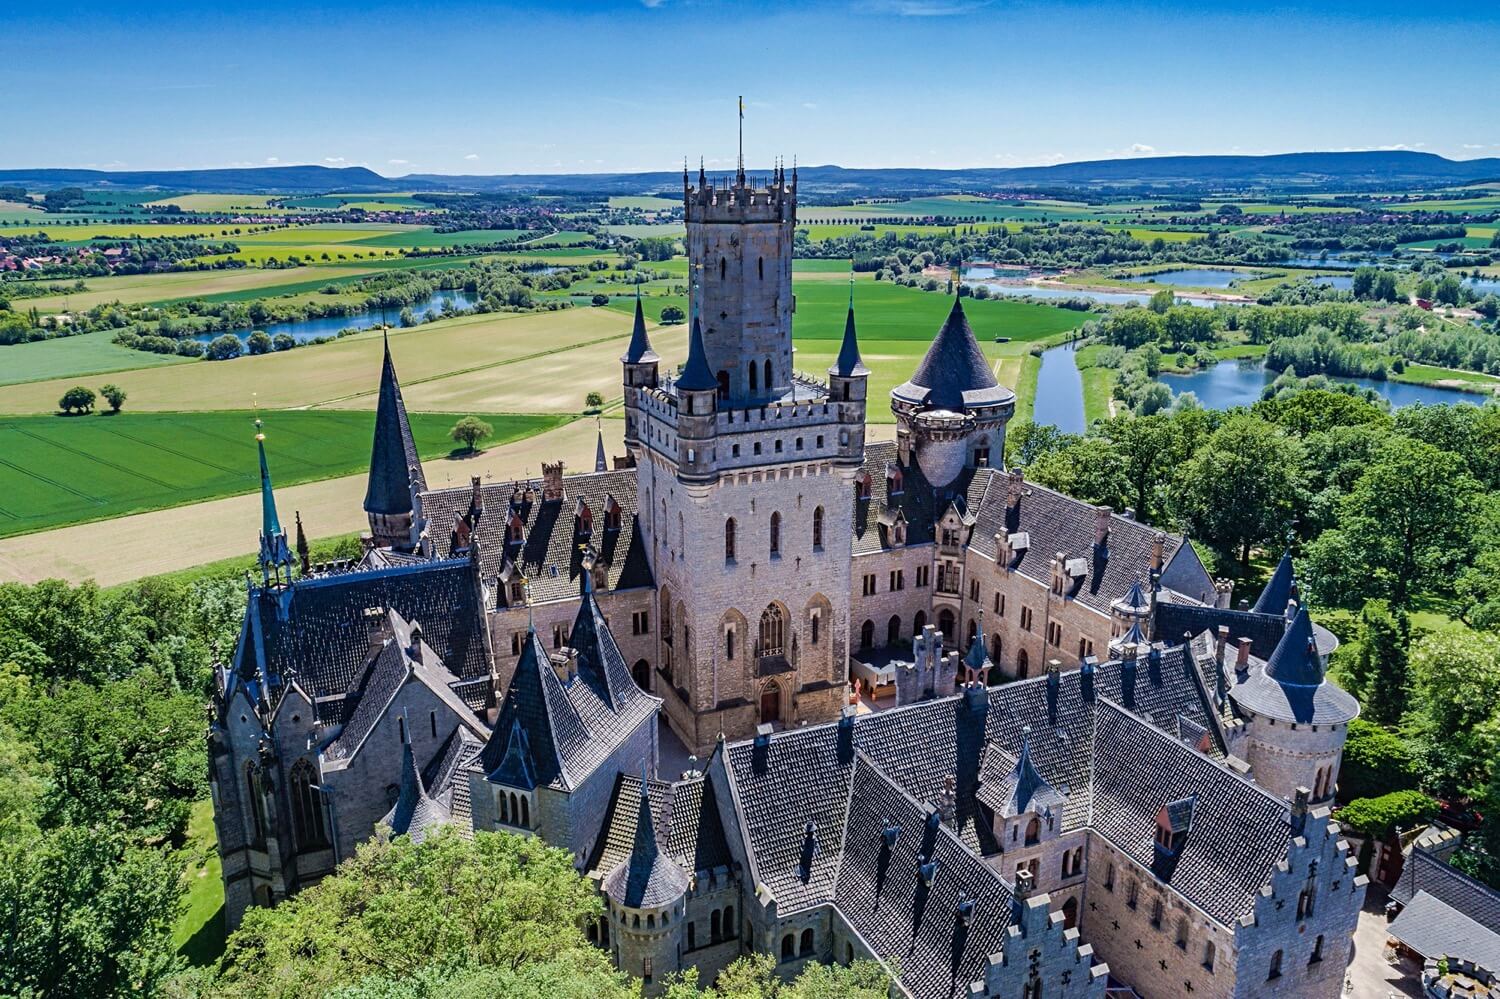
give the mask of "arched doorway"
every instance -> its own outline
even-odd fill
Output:
[[[874,642],[874,624],[872,620],[866,619],[861,627],[860,648],[862,651],[872,649]]]
[[[927,624],[927,616],[925,611],[919,610],[914,617],[913,624],[913,635],[914,639],[921,635]]]
[[[1064,903],[1061,910],[1064,916],[1065,921],[1064,925],[1065,929],[1072,929],[1076,926],[1077,922],[1078,905],[1076,899],[1070,897]]]
[[[631,675],[640,688],[648,692],[650,691],[650,668],[648,662],[644,659],[640,659],[631,667]]]
[[[1017,679],[1024,679],[1028,677],[1029,673],[1029,657],[1026,649],[1021,649],[1017,655]]]
[[[772,680],[763,688],[760,699],[760,723],[773,723],[780,721],[780,693],[779,686]]]
[[[938,629],[942,634],[946,644],[952,644],[957,640],[955,618],[951,609],[944,608],[938,614]]]
[[[895,646],[899,644],[901,640],[901,621],[899,616],[892,616],[889,620],[887,630],[887,646]]]

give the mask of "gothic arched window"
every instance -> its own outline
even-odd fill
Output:
[[[874,641],[874,624],[872,620],[866,619],[861,627],[860,647],[862,651],[872,648]]]
[[[724,539],[725,553],[724,557],[726,561],[733,561],[736,557],[735,553],[736,549],[736,522],[734,518],[728,518],[725,524],[725,541]]]
[[[721,256],[720,267],[720,280],[725,280],[727,273],[727,258]]]
[[[772,367],[770,359],[764,360],[764,383],[767,390],[771,388],[773,384]]]
[[[257,844],[263,844],[268,834],[265,807],[263,785],[259,768],[252,762],[246,766],[246,781],[253,840]]]
[[[781,516],[779,512],[773,512],[770,519],[769,548],[770,555],[775,556],[780,555],[781,525]]]
[[[726,660],[732,662],[735,657],[735,630],[731,627],[726,629],[725,634],[725,652]]]
[[[784,649],[785,626],[784,617],[778,605],[770,603],[761,614],[759,631],[760,647],[757,653],[761,656],[777,655],[783,653]]]
[[[293,767],[290,775],[289,786],[296,839],[299,848],[304,850],[325,846],[327,842],[321,796],[312,766],[308,760],[302,758]]]
[[[812,542],[814,549],[821,549],[823,542],[824,514],[823,507],[819,506],[815,508],[813,516],[813,525]]]
[[[748,366],[748,384],[749,388],[752,392],[758,390],[758,368],[755,362],[751,361]]]
[[[887,645],[892,646],[897,645],[901,639],[901,620],[899,615],[894,615],[889,619],[887,631]]]

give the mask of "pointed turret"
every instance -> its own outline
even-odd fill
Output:
[[[647,333],[641,297],[637,289],[634,319],[630,343],[621,361],[626,364],[642,364],[655,362],[660,359],[652,347]]]
[[[289,570],[293,561],[286,535],[279,522],[264,446],[265,435],[261,430],[262,423],[258,418],[255,422],[261,485],[262,520],[259,559],[263,574],[267,580],[281,568]]]
[[[610,873],[604,881],[605,892],[617,903],[631,909],[655,909],[673,906],[687,891],[689,884],[687,876],[678,865],[660,851],[650,800],[650,785],[643,763],[640,781],[640,797],[635,832],[630,856]]]
[[[397,800],[390,810],[381,820],[395,835],[406,835],[415,843],[421,843],[430,828],[448,822],[451,816],[444,806],[429,795],[416,763],[409,736],[403,740],[402,773]]]
[[[685,391],[717,391],[717,382],[708,364],[700,319],[695,318],[690,337],[688,358],[683,370],[676,382],[677,389]]]
[[[1288,550],[1282,556],[1275,571],[1251,609],[1259,613],[1282,615],[1287,612],[1289,601],[1296,596],[1297,588],[1291,555]]]
[[[1318,686],[1324,682],[1324,666],[1318,651],[1310,616],[1305,608],[1300,608],[1269,659],[1265,668],[1265,674],[1279,683],[1301,686]]]
[[[608,466],[601,424],[597,431],[595,465],[594,470],[596,473],[608,471]]]
[[[1060,806],[1065,803],[1065,799],[1036,769],[1029,750],[1029,737],[1023,737],[1021,751],[1016,764],[1002,786],[1003,800],[1002,813],[1004,817],[1010,818],[1029,812],[1040,814],[1048,809]]]
[[[311,573],[310,557],[310,549],[300,517],[300,511],[295,511],[296,537],[295,545],[301,573],[304,577]]]
[[[640,425],[642,420],[640,390],[652,389],[658,385],[659,359],[648,338],[639,287],[637,286],[635,314],[630,344],[622,357],[625,418],[624,444],[632,460],[636,457],[640,442]]]
[[[982,614],[977,618],[978,623],[968,651],[965,657],[965,665],[976,674],[982,676],[984,671],[993,665],[988,655],[985,645],[985,637],[983,629],[983,618]]]
[[[387,338],[385,345],[367,490],[364,505],[376,543],[384,547],[413,548],[414,496],[426,490],[427,486],[413,438]]]
[[[841,347],[835,363],[830,369],[830,374],[846,378],[851,377],[868,376],[869,370],[863,363],[857,341],[854,306],[851,295]]]
[[[1014,393],[998,384],[978,344],[959,298],[955,297],[949,314],[911,379],[893,391],[893,399],[917,406],[961,412],[981,407],[994,406],[1014,399]]]

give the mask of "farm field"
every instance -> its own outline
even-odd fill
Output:
[[[257,398],[261,406],[278,409],[305,408],[353,399],[362,400],[355,408],[374,408],[383,347],[380,332],[371,331],[317,346],[221,362],[199,361],[167,369],[155,368],[119,372],[109,379],[129,392],[129,412],[243,409]],[[391,332],[390,341],[407,396],[424,382],[487,369],[495,380],[509,377],[503,366],[525,358],[553,354],[581,344],[609,340],[616,352],[613,374],[618,385],[618,357],[630,332],[630,316],[609,309],[579,309],[548,313],[473,315]],[[75,377],[0,387],[0,413],[48,413]],[[573,413],[582,408],[582,392],[577,392]]]
[[[670,210],[681,207],[682,202],[678,199],[649,196],[611,196],[608,200],[608,207],[616,209],[633,209],[647,211],[655,211]]]
[[[7,442],[0,460],[0,537],[248,492],[259,486],[252,411],[185,413],[135,413],[16,417],[0,420],[0,436]],[[368,466],[374,412],[262,411],[273,480],[287,485],[354,473]],[[419,452],[425,457],[447,455],[455,446],[448,436],[456,414],[411,413],[411,425]],[[555,427],[567,417],[501,415],[486,417],[495,429],[494,443],[502,443]]]
[[[101,330],[86,334],[0,347],[0,386],[57,378],[76,379],[99,374],[188,363],[188,358],[129,349],[112,343],[113,331]]]
[[[118,301],[128,305],[209,296],[229,292],[248,292],[247,298],[277,293],[279,285],[306,280],[309,272],[303,269],[247,269],[184,271],[85,279],[87,291],[27,299],[24,306],[45,313],[87,309],[97,305]],[[317,270],[320,283],[342,277],[355,277],[369,273],[376,268],[366,267],[328,267]]]

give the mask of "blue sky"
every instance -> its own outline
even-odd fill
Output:
[[[1006,166],[1135,155],[1385,148],[1415,148],[1458,158],[1500,155],[1500,6],[1491,2],[1185,2],[898,0],[742,4],[684,0],[578,0],[565,4],[424,3],[340,0],[305,7],[275,0],[216,5],[180,0],[77,0],[59,5],[0,0],[7,31],[2,167],[60,166],[137,169],[302,163],[360,164],[392,177],[404,173],[591,172],[673,168],[687,155],[721,166],[735,157],[735,95],[745,94],[747,160],[758,167],[777,154],[849,166]]]

